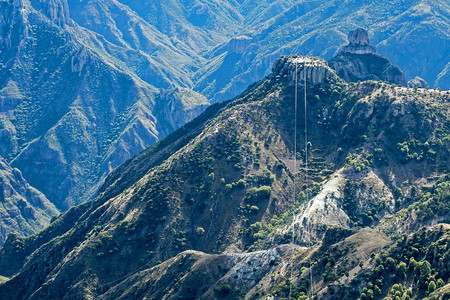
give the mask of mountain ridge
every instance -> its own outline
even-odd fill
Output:
[[[213,105],[201,116],[126,163],[110,175],[96,200],[70,210],[41,233],[26,239],[11,237],[5,245],[0,256],[0,264],[5,275],[14,277],[0,286],[0,294],[12,297],[73,297],[86,296],[112,298],[129,296],[133,285],[142,290],[139,295],[155,296],[165,293],[176,296],[179,290],[198,295],[225,297],[242,292],[255,297],[271,294],[280,299],[290,288],[284,276],[278,276],[295,269],[294,265],[280,263],[286,259],[298,262],[306,271],[295,271],[295,294],[308,293],[306,254],[314,255],[315,262],[312,267],[316,292],[325,293],[338,274],[337,265],[345,266],[355,280],[372,270],[372,263],[360,262],[369,259],[359,253],[373,248],[381,257],[384,244],[403,247],[389,218],[401,220],[403,209],[411,207],[410,215],[427,213],[428,207],[415,204],[421,201],[435,202],[438,206],[445,203],[445,183],[448,179],[448,129],[444,123],[448,118],[449,93],[435,90],[412,89],[375,81],[348,83],[338,78],[322,59],[296,56],[282,57],[274,66],[274,74],[253,85],[240,97],[225,103]],[[329,197],[329,214],[334,215],[333,205],[344,211],[350,221],[348,227],[332,225],[323,227],[312,224],[311,239],[319,244],[305,251],[297,246],[281,246],[289,250],[271,260],[271,246],[292,242],[289,228],[293,218],[309,202]],[[304,179],[303,153],[299,151],[299,169],[293,170],[294,76],[296,69],[300,78],[306,74],[308,81],[323,73],[322,67],[332,73],[307,89],[310,154],[308,183]],[[259,249],[263,252],[241,254],[252,262],[267,263],[266,273],[250,278],[255,283],[238,285],[241,290],[235,292],[226,285],[233,277],[224,277],[235,265],[232,253]],[[170,270],[187,277],[179,279],[173,289],[167,290],[166,279],[157,280],[151,291],[139,282],[148,275],[158,278],[163,271],[171,278],[178,277]],[[425,230],[424,247],[432,247],[432,241],[444,241],[443,256],[449,230],[443,229],[443,235],[433,234],[441,229],[437,226]],[[205,251],[211,254],[221,254],[192,273],[188,269],[195,260],[189,257],[207,257],[197,252],[182,252],[188,249]],[[349,177],[349,184],[343,183],[337,203],[330,197],[335,191],[325,186],[339,174]],[[359,254],[355,256],[343,251],[333,263],[325,258],[332,249],[341,249],[339,242],[348,238],[342,249],[352,244]],[[205,290],[192,285],[196,278],[218,264],[225,268],[211,273],[216,279],[205,280]],[[363,286],[362,282],[349,289],[333,284],[336,293],[362,294]],[[238,276],[252,270],[245,262],[234,269]],[[297,143],[304,144],[303,122],[300,118]],[[299,218],[298,243],[303,244],[308,236],[299,229],[303,222]],[[297,180],[299,194],[292,200],[293,175]],[[435,214],[419,222],[422,226],[439,220]],[[384,189],[387,199],[375,203],[371,201]],[[381,181],[380,188],[369,190],[371,180]],[[393,283],[386,281],[382,293],[389,294]],[[406,239],[415,240],[415,232],[405,229]],[[379,216],[371,205],[386,205]],[[445,220],[449,212],[444,204],[439,213]],[[439,187],[428,195],[429,183]],[[351,258],[353,263],[344,265],[345,258]],[[297,115],[303,116],[304,112],[301,104]],[[308,64],[318,66],[307,72]],[[351,183],[352,178],[359,179],[360,184]],[[439,278],[447,280],[439,268]],[[24,281],[30,283],[27,287],[19,286]],[[355,204],[363,210],[352,211]],[[24,261],[15,266],[10,261]],[[381,243],[370,244],[371,238]],[[186,264],[173,265],[186,259]],[[69,221],[74,226],[64,227]],[[374,229],[363,229],[373,224]]]
[[[96,182],[100,184],[103,177],[126,159],[144,149],[158,140],[160,134],[156,128],[157,119],[152,115],[158,90],[127,71],[119,64],[93,50],[92,45],[79,45],[80,37],[69,34],[73,24],[64,18],[70,14],[64,11],[68,5],[61,2],[36,7],[48,14],[48,19],[33,9],[30,3],[26,2],[27,10],[23,9],[23,3],[16,4],[13,13],[22,19],[16,24],[22,28],[23,34],[10,35],[12,44],[29,44],[29,48],[19,51],[17,57],[5,60],[14,67],[7,87],[13,87],[29,78],[28,71],[36,72],[29,81],[30,86],[20,86],[19,93],[10,88],[4,90],[6,100],[13,95],[20,95],[14,105],[5,108],[4,114],[12,116],[8,122],[3,124],[4,145],[12,145],[4,150],[13,166],[18,167],[29,181],[44,193],[61,209],[65,209],[93,195],[96,189],[90,191],[85,187]],[[180,110],[180,121],[172,122],[176,128],[203,110],[199,107],[197,111],[183,117],[184,110]],[[80,140],[78,144],[68,144],[67,140],[61,136],[63,132],[68,135]],[[85,150],[82,157],[75,153],[82,144]],[[31,37],[35,37],[43,43],[34,45]],[[25,57],[36,50],[43,52],[38,55]],[[45,71],[47,75],[41,75],[34,65]],[[53,180],[41,180],[44,174]],[[46,95],[47,100],[39,101],[41,95]],[[81,128],[74,128],[75,123],[82,124]],[[39,24],[30,28],[30,21]],[[51,60],[59,63],[51,65],[47,62]],[[57,98],[58,105],[54,105],[53,98]],[[79,168],[91,171],[82,173]],[[57,78],[58,82],[54,82],[51,78]],[[66,82],[72,82],[70,87]],[[60,89],[54,89],[55,84]]]
[[[175,87],[189,88],[201,93],[214,102],[236,96],[250,83],[258,80],[268,73],[272,63],[280,54],[298,52],[318,54],[326,58],[331,57],[345,41],[343,32],[347,32],[350,25],[336,24],[335,30],[322,30],[311,28],[311,24],[322,24],[329,29],[329,23],[322,10],[345,17],[349,10],[333,9],[329,4],[280,1],[268,1],[258,4],[247,2],[233,2],[207,3],[200,1],[190,4],[173,1],[169,3],[157,3],[147,8],[135,2],[116,2],[103,0],[86,2],[68,1],[55,1],[47,4],[36,1],[1,1],[5,7],[9,5],[15,10],[15,18],[34,10],[38,14],[29,20],[47,20],[73,43],[77,44],[70,58],[72,71],[82,76],[82,70],[92,64],[91,59],[100,59],[99,65],[105,64],[116,72],[125,73],[139,88],[143,104],[137,113],[149,116],[143,122],[152,127],[152,99],[160,89],[171,89]],[[411,4],[398,6],[393,12],[404,18],[414,11],[420,20],[427,20],[425,27],[433,29],[437,21],[443,23],[447,7],[439,0],[428,4],[417,1]],[[144,145],[122,147],[113,161],[111,168],[155,142],[159,137],[157,132],[147,132],[134,121],[135,132],[127,135],[143,135]],[[64,86],[69,80],[62,77],[60,69],[49,77],[35,71],[34,77],[8,80],[6,72],[2,77],[6,86],[10,82],[20,87],[23,83],[25,88],[20,88],[22,96],[26,87],[25,81],[32,82],[39,78],[54,80],[53,84]],[[84,195],[70,195],[65,199],[48,193],[49,188],[33,183],[61,208],[83,201],[95,192],[90,190]],[[374,3],[364,5],[350,3],[351,8],[358,9],[358,16],[371,10],[378,20],[389,18],[391,26],[396,19],[381,13]],[[358,17],[348,19],[349,24],[359,23],[366,28],[373,28],[370,32],[378,42],[387,35],[387,31],[380,32],[380,27]],[[14,137],[9,124],[2,126],[6,136],[13,136],[4,140],[4,144],[14,143]],[[212,14],[205,24],[198,24],[192,18],[198,13],[204,17],[205,12]],[[419,75],[432,84],[435,80],[407,68],[408,77]],[[81,189],[86,178],[65,178]],[[239,36],[248,36],[236,52],[233,48]],[[111,139],[110,148],[114,148],[114,142],[124,145],[130,141]],[[305,21],[305,30],[298,32],[296,23]],[[435,40],[445,46],[445,37],[439,35]],[[54,101],[61,101],[57,95],[47,94]],[[101,93],[90,92],[97,102]],[[158,18],[148,18],[155,11],[159,11]],[[27,179],[32,180],[34,175],[23,172]],[[103,90],[105,97],[118,97]],[[45,70],[49,68],[43,61],[39,68]],[[10,153],[17,150],[2,154],[11,162]],[[8,45],[4,52],[16,53]],[[113,79],[104,77],[115,85],[121,84]],[[9,40],[12,36],[10,32],[4,41],[12,45]],[[332,46],[323,44],[324,40],[333,41]],[[389,43],[385,42],[380,47],[385,50]],[[101,181],[103,176],[97,174],[95,180]],[[439,71],[444,81],[446,72]],[[48,27],[39,21],[37,26]],[[107,162],[102,171],[109,169]],[[86,83],[87,92],[92,87]],[[17,149],[17,144],[8,148]],[[24,32],[31,32],[24,26]],[[287,27],[294,29],[287,33]],[[33,63],[41,64],[35,58]],[[442,54],[433,56],[440,59]],[[266,49],[266,45],[272,45],[270,49]],[[223,49],[216,53],[213,49]],[[17,64],[27,65],[25,61]],[[275,42],[266,42],[271,38]],[[36,103],[40,96],[36,94]],[[9,22],[5,28],[14,23]],[[297,47],[298,42],[304,46]],[[438,34],[442,31],[431,31]],[[25,143],[31,142],[25,138]],[[56,55],[55,59],[62,59]]]

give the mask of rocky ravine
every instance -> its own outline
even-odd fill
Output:
[[[0,246],[4,244],[8,235],[12,233],[28,236],[43,229],[49,225],[52,217],[56,217],[59,212],[48,200],[44,195],[29,185],[19,170],[8,165],[6,161],[0,155]]]
[[[168,88],[172,84],[165,74],[154,72],[150,83],[142,80],[105,51],[99,49],[113,47],[106,42],[100,47],[96,34],[80,27],[71,18],[67,1],[40,2],[36,1],[0,2],[2,35],[0,41],[0,154],[14,167],[20,169],[25,179],[33,186],[38,189],[61,211],[92,198],[106,174],[126,160],[153,144],[161,138],[201,113],[209,103],[204,97],[184,88],[174,93],[171,101],[164,99],[156,103],[159,91],[153,84]],[[177,110],[175,119],[164,111]],[[170,107],[181,101],[183,105]]]

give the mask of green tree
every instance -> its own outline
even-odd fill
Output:
[[[434,281],[430,281],[429,285],[428,286],[428,293],[431,293],[436,290],[436,283]]]
[[[397,273],[402,279],[406,279],[406,276],[407,266],[405,262],[401,262],[397,265],[396,269]]]
[[[199,226],[196,230],[196,235],[198,236],[202,236],[206,233],[205,232],[204,228],[200,227]]]
[[[381,289],[376,285],[375,285],[374,289],[374,293],[376,296],[380,296],[382,293]]]
[[[232,288],[230,284],[226,282],[225,282],[220,286],[216,286],[214,289],[215,294],[220,297],[224,297],[228,296],[231,292]]]
[[[367,298],[369,299],[373,299],[374,293],[372,289],[368,289],[370,290],[367,290]]]
[[[386,259],[386,263],[387,267],[390,271],[394,271],[395,267],[395,263],[396,263],[395,259],[391,258],[393,257],[389,257]]]

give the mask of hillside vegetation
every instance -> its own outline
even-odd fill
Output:
[[[271,75],[251,86],[236,99],[209,107],[201,116],[127,162],[110,174],[94,201],[73,208],[58,218],[45,230],[28,238],[10,236],[0,254],[1,275],[12,278],[0,286],[0,296],[13,299],[54,297],[64,299],[88,297],[108,299],[141,298],[219,298],[278,299],[290,297],[305,299],[312,293],[320,298],[370,299],[374,297],[408,297],[414,299],[443,296],[448,288],[449,229],[449,111],[450,92],[402,87],[378,81],[346,83],[321,59],[287,55],[276,61]],[[306,90],[306,121],[303,100],[304,87],[299,85],[298,128],[294,130],[295,71],[300,79],[305,78],[310,82]],[[298,166],[294,167],[294,135],[297,131]],[[304,122],[308,125],[308,141],[305,149]],[[303,160],[308,150],[308,171]]]
[[[378,57],[365,59],[379,66],[399,66],[404,73],[386,77],[382,74],[368,74],[363,78],[338,74],[345,80],[381,79],[391,82],[413,79],[421,86],[449,89],[449,55],[448,50],[449,4],[444,0],[349,1],[289,0],[242,1],[220,0],[172,1],[114,0],[54,0],[45,2],[33,0],[2,0],[0,5],[0,154],[12,168],[18,168],[27,182],[42,193],[60,212],[94,198],[109,172],[200,114],[209,104],[228,100],[240,94],[253,82],[260,80],[270,73],[273,61],[282,55],[297,53],[316,55],[326,59],[332,58],[346,42],[348,31],[361,27],[369,31],[370,40],[380,54],[389,57],[393,63]],[[24,235],[31,233],[15,226],[18,232]],[[8,233],[0,233],[2,240]],[[349,63],[344,57],[340,63]]]

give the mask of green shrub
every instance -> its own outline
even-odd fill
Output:
[[[214,289],[215,294],[219,297],[225,297],[229,295],[231,293],[232,289],[231,285],[229,283],[225,282],[220,286],[216,286]]]
[[[206,233],[205,232],[204,228],[200,227],[198,227],[195,232],[196,232],[196,235],[198,236],[202,236]]]
[[[271,187],[269,186],[260,186],[262,187],[256,188],[254,187],[248,190],[246,195],[245,200],[252,202],[256,202],[264,200],[269,199],[271,194]]]

